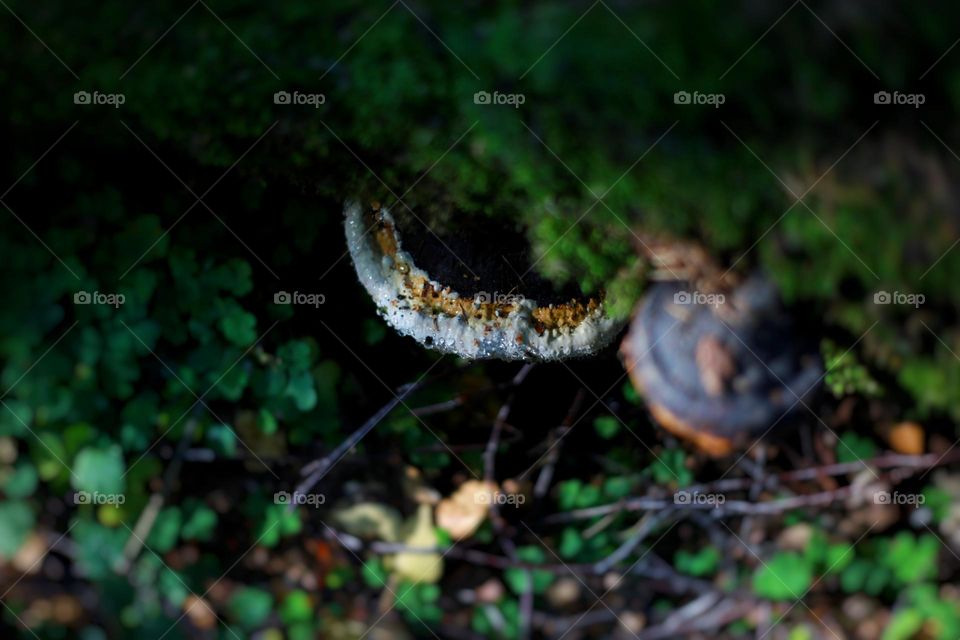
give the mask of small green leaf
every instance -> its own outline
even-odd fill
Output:
[[[439,585],[434,584],[425,583],[420,585],[421,599],[425,602],[435,602],[439,600],[441,594]]]
[[[561,510],[570,510],[576,507],[577,503],[577,498],[580,492],[582,485],[581,481],[577,479],[572,479],[558,484],[557,495],[558,505]]]
[[[381,589],[387,584],[388,573],[385,569],[381,560],[377,557],[373,557],[366,562],[362,568],[361,575],[364,581],[370,588]]]
[[[622,392],[625,399],[632,404],[637,405],[642,404],[642,399],[629,380],[622,385]]]
[[[854,432],[848,431],[841,435],[836,447],[836,454],[838,462],[843,463],[854,462],[858,460],[866,460],[874,457],[877,453],[877,448],[873,441]]]
[[[437,546],[442,547],[446,547],[452,545],[454,541],[450,533],[444,529],[440,527],[436,527],[435,529],[437,544]]]
[[[244,587],[239,589],[233,594],[228,603],[228,609],[232,617],[238,625],[247,630],[254,629],[267,620],[273,608],[273,599],[270,593],[261,589],[249,587]]]
[[[560,556],[566,558],[574,558],[578,556],[582,550],[584,545],[583,537],[579,531],[571,527],[566,527],[561,534],[561,538],[557,550]]]
[[[310,621],[313,617],[313,604],[309,595],[305,592],[301,590],[294,590],[285,597],[280,608],[280,617],[285,623],[289,625],[297,623]]]
[[[309,411],[315,407],[317,402],[317,392],[314,383],[313,377],[310,372],[304,371],[291,376],[285,394],[293,399],[296,406],[299,410],[304,412]]]
[[[249,381],[250,374],[246,368],[242,366],[235,366],[217,379],[216,392],[228,400],[235,401],[239,400],[242,395]]]
[[[841,586],[846,593],[856,593],[862,591],[870,572],[870,562],[863,559],[854,559],[842,572],[840,578]]]
[[[716,570],[719,564],[720,558],[720,552],[715,546],[704,546],[698,551],[692,553],[680,549],[675,555],[674,562],[676,568],[679,572],[698,577],[712,575]]]
[[[801,598],[812,583],[812,570],[808,562],[798,554],[790,552],[777,552],[765,564],[758,568],[753,578],[753,590],[759,596],[775,600],[789,600]]]
[[[608,498],[612,500],[618,500],[631,494],[632,487],[632,483],[629,478],[621,476],[614,476],[606,479],[603,485],[603,494]]]
[[[939,543],[936,538],[928,534],[915,537],[910,532],[902,531],[895,536],[881,557],[884,565],[892,571],[894,576],[900,583],[907,584],[918,582],[936,576],[938,561]]]
[[[615,416],[600,416],[595,419],[593,423],[595,429],[600,437],[607,439],[615,437],[620,430],[621,426],[620,422]]]
[[[100,580],[112,574],[122,558],[123,548],[130,536],[130,532],[125,528],[108,528],[96,522],[84,519],[79,519],[74,526],[71,534],[74,541],[77,545],[77,565],[81,574],[93,580]]]
[[[299,510],[289,511],[286,504],[269,504],[265,510],[261,527],[256,536],[264,546],[271,547],[275,546],[282,537],[299,533],[302,527]]]
[[[576,508],[587,508],[596,506],[602,502],[602,496],[600,488],[594,485],[591,484],[582,486],[576,500]]]
[[[262,432],[266,434],[272,434],[276,432],[278,427],[278,422],[272,413],[264,408],[259,411],[259,417],[258,424]]]
[[[159,570],[157,578],[157,585],[158,589],[165,599],[169,601],[176,607],[180,607],[190,594],[188,587],[184,584],[185,578],[180,574],[167,567],[162,565]]]
[[[8,558],[14,555],[23,544],[34,525],[35,521],[34,515],[27,503],[18,501],[0,503],[0,556]]]
[[[537,569],[528,570],[517,568],[509,568],[504,573],[504,579],[513,592],[519,595],[531,588],[536,595],[545,592],[554,580],[554,575],[549,571]],[[537,564],[545,562],[545,554],[541,547],[528,546],[518,548],[516,552],[518,559],[527,563]]]
[[[50,482],[59,477],[71,473],[64,460],[68,457],[64,448],[62,440],[57,433],[49,432],[42,432],[31,444],[31,457],[36,462],[38,474],[42,480]]]
[[[24,498],[34,493],[38,483],[38,475],[36,469],[30,462],[21,461],[14,469],[7,478],[2,488],[7,497],[12,498]]]
[[[219,326],[225,338],[232,343],[238,346],[245,347],[253,343],[257,339],[256,326],[256,317],[252,314],[243,310],[235,303],[229,306],[228,310],[220,319]]]
[[[223,424],[213,424],[206,431],[206,439],[210,446],[218,455],[229,458],[235,457],[237,449],[237,436],[230,426]]]
[[[181,533],[184,539],[191,540],[209,541],[212,537],[215,530],[218,518],[217,513],[212,509],[204,505],[200,505],[193,509],[182,526]]]
[[[147,545],[158,553],[165,553],[173,549],[177,542],[180,534],[182,519],[181,508],[173,506],[161,510],[156,519],[147,539]]]
[[[657,483],[681,487],[689,485],[693,479],[692,473],[685,467],[686,455],[682,449],[666,449],[660,453],[651,466],[652,473]]]
[[[75,489],[91,493],[114,494],[121,494],[125,485],[123,475],[125,466],[121,449],[119,445],[113,445],[106,447],[86,447],[79,452],[74,460],[72,481]]]
[[[923,616],[915,609],[909,608],[896,611],[885,628],[882,636],[882,640],[909,640],[915,637],[921,630],[923,626],[924,620]]]
[[[3,401],[4,406],[0,406],[0,436],[10,435],[15,436],[22,436],[27,434],[29,426],[33,419],[33,411],[28,403],[13,399]]]
[[[287,633],[288,640],[314,640],[319,637],[318,633],[312,624],[308,623],[296,623],[288,626]]]
[[[853,545],[843,543],[838,544],[832,544],[827,547],[826,554],[824,560],[824,572],[831,574],[836,574],[841,572],[854,560],[855,556]]]
[[[948,515],[953,499],[950,493],[938,487],[930,485],[924,488],[922,494],[924,497],[924,504],[932,511],[934,522],[939,523]]]

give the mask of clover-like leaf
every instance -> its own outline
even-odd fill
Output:
[[[105,447],[86,447],[80,450],[74,461],[72,479],[74,488],[79,491],[94,492],[105,494],[117,494],[122,493],[125,483],[123,476],[125,466],[121,449],[119,445],[112,445]]]

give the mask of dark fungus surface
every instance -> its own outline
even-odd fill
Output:
[[[555,285],[541,275],[535,267],[539,257],[534,255],[522,228],[506,220],[480,215],[456,217],[455,224],[433,225],[428,229],[425,224],[398,208],[396,216],[403,231],[404,247],[413,257],[416,264],[432,276],[463,295],[472,297],[481,292],[519,295],[536,300],[541,304],[555,304],[583,298],[585,294],[575,284]]]
[[[718,456],[728,453],[737,442],[756,436],[803,405],[819,385],[823,364],[815,349],[797,334],[793,321],[781,304],[773,284],[760,277],[751,277],[726,296],[695,293],[686,283],[677,281],[654,284],[639,305],[621,349],[633,383],[645,397],[652,413],[660,424],[680,436],[694,441],[701,448]]]

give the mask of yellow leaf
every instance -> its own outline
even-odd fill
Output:
[[[443,574],[443,565],[442,556],[438,553],[402,552],[395,555],[393,569],[396,576],[416,583],[436,583]],[[438,541],[434,527],[432,507],[428,504],[420,504],[409,532],[402,541],[411,548],[429,548],[437,546]]]

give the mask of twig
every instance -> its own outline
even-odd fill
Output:
[[[580,575],[601,576],[605,573],[598,572],[595,564],[573,563],[536,563],[519,560],[514,561],[509,558],[474,549],[464,548],[458,545],[447,547],[440,546],[414,547],[404,543],[376,540],[367,542],[356,536],[333,528],[326,524],[326,536],[331,540],[358,554],[363,551],[368,551],[378,555],[391,555],[399,553],[428,554],[440,554],[447,558],[460,560],[495,570],[518,569],[544,571],[559,575],[568,575],[572,571]],[[668,566],[653,566],[657,560],[654,554],[648,553],[641,562],[630,567],[628,573],[663,582],[670,593],[680,594],[689,593],[702,593],[713,588],[710,583],[678,574]]]
[[[749,475],[752,477],[753,481],[749,488],[748,497],[751,502],[756,502],[759,498],[763,488],[765,477],[765,468],[767,448],[762,445],[757,447],[757,457],[756,464],[752,465],[748,470]],[[745,540],[750,539],[750,533],[756,523],[757,517],[751,514],[743,518],[740,528],[740,537]],[[746,460],[745,456],[742,460]]]
[[[489,483],[495,483],[495,461],[502,431],[510,412],[516,394],[513,390],[499,409],[483,456],[484,462],[484,480]],[[500,514],[497,502],[493,500],[489,506],[491,523],[500,545],[507,557],[513,562],[517,562],[516,546],[511,538],[505,534],[505,522]],[[521,639],[529,638],[531,622],[530,616],[533,605],[532,576],[527,571],[525,576],[527,589],[521,594],[519,620],[519,635]],[[511,382],[513,389],[521,385],[533,368],[534,364],[526,364],[520,369]]]
[[[618,614],[611,609],[599,607],[586,613],[569,616],[559,617],[552,613],[538,611],[533,613],[533,623],[548,637],[557,637],[572,629],[599,624],[616,622]]]
[[[115,569],[119,574],[126,575],[143,546],[153,527],[161,509],[170,491],[173,481],[179,474],[186,453],[198,424],[198,419],[194,416],[189,419],[184,428],[173,457],[164,472],[160,491],[152,493],[147,504],[141,513],[123,549],[122,556],[118,561]]]
[[[581,535],[584,540],[588,540],[594,537],[604,530],[616,520],[620,514],[618,513],[609,513],[593,524],[582,531]]]
[[[946,465],[960,460],[960,451],[954,451],[940,460],[938,454],[907,455],[891,453],[885,454],[866,460],[842,463],[834,463],[813,467],[808,467],[766,476],[765,488],[771,488],[785,482],[819,479],[823,476],[835,476],[858,472],[868,466],[877,469],[900,467],[923,469]],[[716,490],[723,491],[746,489],[754,484],[754,478],[734,478],[715,482],[696,485],[686,488],[690,491]]]
[[[701,579],[688,576],[678,573],[674,567],[654,552],[648,551],[643,561],[630,572],[645,578],[650,581],[660,581],[668,587],[668,591],[675,594],[684,594],[688,593],[701,594],[714,591],[715,587],[711,582]]]
[[[465,395],[457,395],[455,398],[425,406],[413,408],[411,413],[418,417],[422,417],[450,411],[465,404]]]
[[[835,490],[782,498],[761,502],[753,502],[742,500],[727,500],[722,505],[703,503],[676,504],[673,499],[649,498],[644,497],[625,500],[621,502],[576,510],[552,515],[545,518],[543,522],[551,524],[587,519],[617,511],[657,511],[669,508],[688,511],[710,511],[720,517],[732,514],[743,515],[772,515],[799,508],[815,506],[824,506],[848,497],[853,493],[853,487],[843,487]]]
[[[726,598],[719,601],[716,594],[706,594],[677,610],[662,623],[644,630],[638,636],[638,640],[659,640],[665,638],[675,638],[698,631],[714,632],[725,625],[746,615],[755,608],[756,602],[750,598],[740,599]]]
[[[717,594],[708,594],[690,603],[673,614],[663,623],[643,630],[636,636],[630,635],[638,640],[659,640],[665,638],[674,638],[699,631],[715,631],[723,626],[748,614],[755,605],[755,601],[749,598],[727,598],[719,601]],[[560,617],[550,613],[538,611],[534,613],[534,623],[548,636],[560,635],[571,629],[607,623],[619,623],[618,618],[619,613],[609,609],[598,608],[582,614]],[[693,611],[700,611],[702,615],[694,615]],[[708,603],[712,605],[705,608],[704,603]]]
[[[301,475],[307,476],[295,489],[295,493],[304,494],[311,490],[346,453],[355,446],[395,408],[421,386],[423,382],[418,382],[406,385],[385,405],[329,454],[322,458],[308,463],[301,471]],[[292,511],[296,506],[296,501],[291,501],[288,509]]]
[[[556,463],[559,458],[562,441],[566,431],[570,429],[581,407],[585,394],[581,387],[577,392],[571,405],[561,425],[551,433],[551,440],[548,444],[549,450],[545,461],[534,487],[534,497],[538,501],[547,494],[551,485]]]
[[[486,385],[469,393],[461,393],[450,399],[428,405],[413,408],[412,413],[416,416],[421,417],[450,411],[467,403],[483,395],[515,386],[518,384],[515,378],[509,381],[497,384]]]
[[[728,500],[722,505],[688,503],[683,505],[675,504],[672,499],[645,496],[622,500],[614,503],[559,513],[544,517],[544,522],[553,524],[586,519],[622,511],[656,510],[672,507],[687,510],[716,510],[716,514],[751,514],[770,515],[797,508],[826,505],[849,496],[853,490],[850,486],[832,490],[759,502]],[[775,489],[783,482],[815,479],[822,476],[842,475],[862,470],[866,465],[881,469],[886,468],[905,473],[909,471],[913,473],[960,460],[960,450],[940,459],[935,453],[916,456],[893,454],[880,456],[861,462],[839,463],[767,476],[763,483],[765,489]],[[747,490],[756,482],[755,478],[743,478],[689,486],[682,490],[690,493]]]
[[[667,511],[655,516],[649,512],[645,514],[634,527],[633,531],[624,543],[608,556],[595,564],[595,571],[600,574],[605,573],[620,562],[628,557],[645,538],[650,533],[669,515],[670,511]]]

